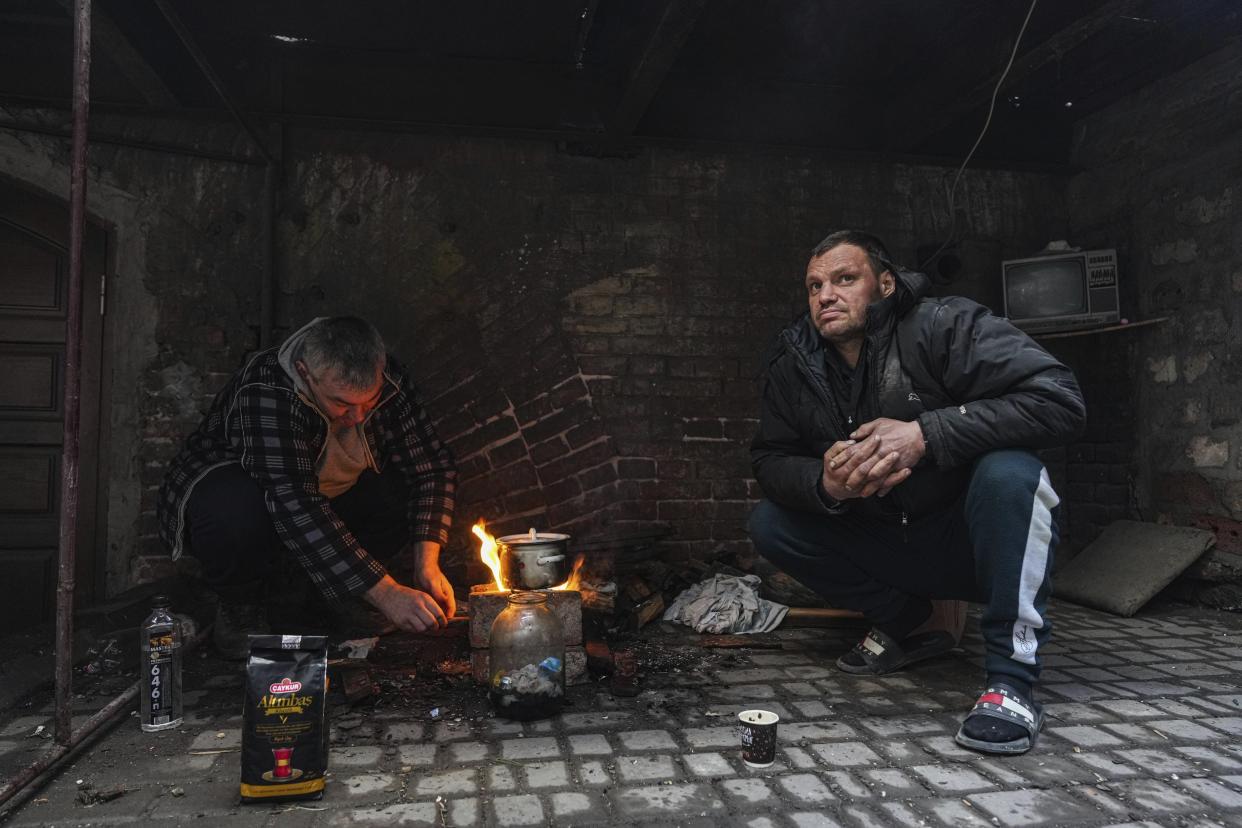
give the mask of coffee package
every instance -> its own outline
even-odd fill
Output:
[[[250,637],[250,654],[246,671],[246,696],[243,720],[240,793],[243,801],[269,801],[320,798],[324,789],[328,755],[327,694],[327,638],[323,636],[264,635]]]

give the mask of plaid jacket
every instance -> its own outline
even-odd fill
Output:
[[[300,397],[291,379],[278,363],[276,348],[255,354],[216,397],[205,417],[173,461],[162,485],[157,506],[161,537],[175,560],[185,551],[185,507],[196,484],[212,469],[238,462],[264,489],[266,504],[280,538],[326,598],[339,599],[363,593],[385,576],[386,568],[366,552],[320,493],[316,465],[326,443],[328,425],[322,415]],[[412,385],[398,362],[389,356],[385,373],[386,391],[363,428],[372,468],[377,473],[394,464],[403,472],[410,489],[409,516],[412,542],[424,540],[446,543],[452,516],[456,471],[451,451],[438,439]]]

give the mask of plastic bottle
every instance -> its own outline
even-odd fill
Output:
[[[180,623],[169,611],[172,602],[166,597],[157,595],[153,600],[153,609],[140,630],[141,661],[140,720],[142,730],[148,732],[166,730],[180,726],[183,718],[181,691],[181,634]]]

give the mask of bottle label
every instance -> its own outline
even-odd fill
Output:
[[[150,654],[153,660],[157,659],[166,660],[170,657],[176,645],[172,631],[163,631],[150,634],[148,637]]]
[[[150,666],[147,677],[147,691],[150,704],[150,708],[153,718],[158,718],[157,713],[163,710],[164,696],[164,686],[166,678],[166,664],[153,662]]]
[[[167,686],[171,680],[172,660],[176,645],[173,631],[155,631],[148,635],[149,655],[149,664],[145,678],[145,691],[148,696],[151,724],[161,724],[169,721],[169,715],[165,710],[172,704]]]

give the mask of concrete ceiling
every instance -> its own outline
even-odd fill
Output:
[[[543,135],[603,146],[642,142],[785,147],[844,152],[961,157],[975,138],[1029,5],[1028,0],[609,0],[368,0],[361,2],[314,0],[95,0],[92,105],[99,110],[221,118],[224,107],[175,31],[178,20],[242,110],[259,118],[350,127]],[[1242,34],[1242,5],[1235,0],[1039,0],[977,157],[1001,163],[1065,163],[1074,121],[1231,42]],[[6,0],[0,7],[0,104],[68,108],[71,53],[70,0]]]

